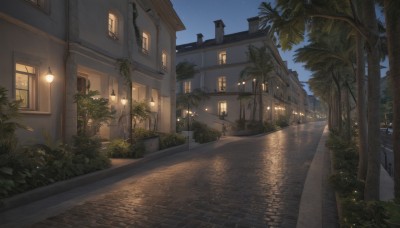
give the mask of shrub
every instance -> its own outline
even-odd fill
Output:
[[[160,136],[160,149],[165,149],[171,147],[177,146],[185,143],[186,140],[184,136],[174,133],[172,134],[165,134]]]
[[[273,124],[268,122],[264,122],[263,126],[264,130],[264,132],[270,132],[276,130],[276,126]]]
[[[248,123],[247,127],[249,130],[256,131],[259,133],[262,133],[264,129],[263,130],[263,125],[259,123],[261,122],[256,121],[252,121]]]
[[[133,129],[133,136],[134,140],[138,140],[148,138],[154,137],[159,135],[155,132],[150,130],[147,130],[143,128],[135,128],[137,129]]]
[[[289,126],[289,122],[288,118],[287,118],[284,116],[279,116],[279,117],[276,121],[276,125],[282,128],[282,127],[286,127]]]
[[[101,146],[101,142],[99,138],[95,137],[91,137],[84,135],[80,135],[78,136],[74,136],[73,139],[73,151],[78,155],[82,155],[88,158],[94,158],[98,156],[100,152]]]
[[[114,139],[107,145],[106,152],[109,157],[118,158],[130,158],[134,157],[131,146],[129,143],[122,139]]]
[[[199,121],[194,121],[192,125],[194,133],[193,132],[193,136],[196,142],[200,143],[204,143],[218,140],[221,136],[221,132],[218,132],[220,131],[208,127],[206,124],[198,122]]]

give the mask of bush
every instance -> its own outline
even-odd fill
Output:
[[[177,146],[185,143],[186,140],[184,136],[174,133],[172,134],[165,134],[160,136],[160,149],[165,149],[171,147]]]
[[[276,125],[282,128],[285,127],[289,126],[289,122],[288,118],[287,118],[283,116],[279,116],[278,120],[276,120]]]
[[[276,126],[274,124],[266,122],[265,121],[263,125],[264,129],[264,132],[270,132],[276,130]]]
[[[100,152],[101,146],[101,142],[99,138],[95,137],[91,137],[84,135],[80,135],[78,136],[74,136],[73,139],[73,146],[74,144],[73,151],[78,155],[82,155],[88,158],[94,158],[98,156]]]
[[[221,136],[221,132],[218,132],[220,131],[208,127],[206,124],[198,122],[199,121],[194,121],[192,125],[194,133],[193,132],[193,136],[196,142],[200,143],[204,143],[218,140]]]
[[[134,156],[132,152],[133,152],[130,144],[124,140],[122,139],[114,139],[107,145],[106,152],[109,157],[116,158],[133,158]]]
[[[248,123],[247,127],[249,130],[256,131],[259,133],[262,133],[264,129],[263,130],[263,125],[256,121],[250,121],[252,122]]]

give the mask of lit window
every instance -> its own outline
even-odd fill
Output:
[[[221,51],[223,52],[219,52],[218,57],[218,61],[220,65],[226,64],[226,56],[227,58],[226,53],[225,51]]]
[[[222,76],[218,78],[218,91],[221,92],[225,92],[226,90],[226,77],[224,76]]]
[[[227,102],[225,101],[222,101],[218,102],[218,115],[221,116],[226,116],[227,114]]]
[[[265,82],[263,83],[262,84],[262,91],[269,93],[268,92],[268,84],[269,83]]]
[[[112,13],[109,13],[108,16],[108,33],[110,37],[116,40],[118,35],[117,31],[118,27],[118,19],[116,15]]]
[[[142,34],[142,52],[147,55],[148,55],[149,51],[150,35],[144,32]]]
[[[15,99],[21,101],[20,106],[20,108],[25,109],[34,110],[35,108],[35,92],[36,76],[36,72],[37,72],[35,67],[16,63],[15,67],[16,71],[15,78]]]
[[[184,93],[190,93],[191,91],[191,81],[185,81],[184,84]]]
[[[167,55],[163,50],[161,58],[162,68],[164,70],[168,69],[167,68]]]

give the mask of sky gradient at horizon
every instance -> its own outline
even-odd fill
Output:
[[[196,34],[201,33],[204,35],[204,40],[213,39],[215,36],[215,30],[213,21],[221,19],[225,25],[225,34],[230,34],[248,30],[248,23],[247,18],[258,16],[259,10],[258,8],[263,0],[201,0],[171,0],[174,8],[187,29],[177,33],[177,45],[194,42],[197,40]],[[311,72],[303,68],[302,63],[294,63],[293,58],[294,50],[296,50],[296,46],[290,51],[282,52],[284,51],[279,50],[283,60],[288,62],[288,68],[297,71],[300,81],[306,81],[311,77]],[[308,94],[311,94],[307,84],[305,84],[305,89]]]

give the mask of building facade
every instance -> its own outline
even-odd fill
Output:
[[[124,126],[117,120],[127,109],[121,101],[126,101],[128,88],[119,70],[121,59],[130,69],[133,95],[132,100],[151,102],[151,108],[154,128],[162,132],[170,132],[175,130],[175,50],[176,31],[183,30],[184,26],[174,10],[170,0],[61,0],[57,1],[47,0],[0,1],[0,26],[1,30],[0,43],[2,51],[0,55],[0,85],[8,90],[8,95],[11,99],[22,100],[21,106],[22,122],[34,130],[32,131],[19,130],[18,135],[22,142],[43,141],[43,132],[51,135],[56,140],[69,141],[77,132],[77,108],[73,98],[76,93],[86,89],[90,84],[90,89],[99,91],[101,97],[109,99],[111,109],[115,110],[116,116],[110,123],[101,127],[99,137],[106,139],[121,137],[124,133]],[[54,76],[54,80],[49,83],[45,79],[50,70]]]
[[[292,122],[305,121],[307,99],[307,95],[298,79],[297,73],[288,69],[286,62],[282,60],[277,48],[265,31],[259,30],[259,17],[248,18],[248,31],[225,35],[224,30],[225,25],[222,20],[215,21],[215,38],[203,41],[203,35],[198,33],[196,42],[181,45],[177,45],[177,62],[188,62],[196,65],[198,71],[193,78],[177,84],[177,92],[187,93],[199,88],[206,92],[210,98],[190,111],[194,118],[216,129],[222,130],[222,124],[234,127],[239,119],[251,120],[253,112],[252,106],[253,100],[251,96],[246,99],[239,99],[239,94],[252,93],[255,79],[245,80],[241,79],[240,73],[245,67],[251,65],[247,55],[249,44],[258,47],[266,46],[273,64],[273,69],[267,77],[266,81],[262,82],[263,122],[275,122],[280,119]],[[188,110],[183,110],[182,116],[184,117]],[[259,109],[254,112],[259,113]]]

